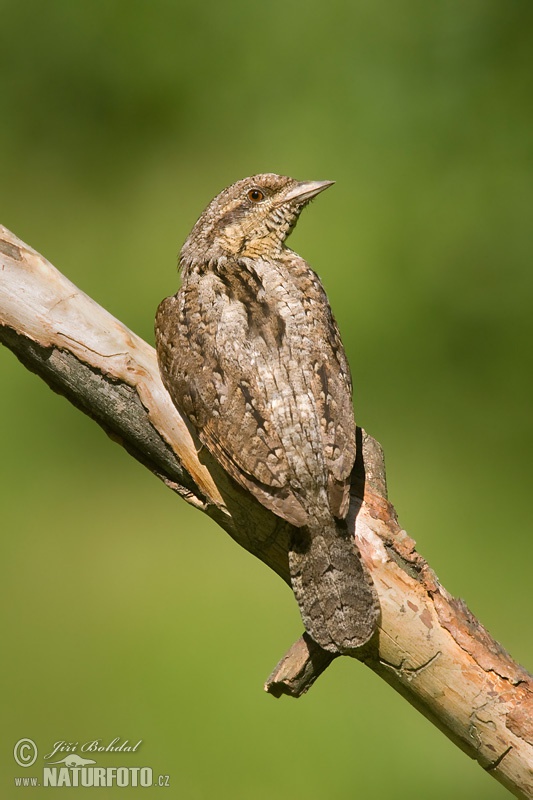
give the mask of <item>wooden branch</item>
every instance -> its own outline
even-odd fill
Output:
[[[4,228],[0,227],[0,340],[14,352],[22,363],[100,424],[110,436],[188,502],[211,516],[239,543],[288,581],[287,548],[290,527],[267,511],[231,481],[198,443],[185,421],[180,418],[161,383],[153,349],[73,285],[46,260]],[[379,445],[359,428],[359,455],[352,481],[352,502],[348,521],[378,590],[382,617],[375,637],[358,656],[485,769],[519,797],[533,797],[533,679],[492,638],[461,601],[450,596],[399,525],[393,508],[387,500],[383,459]],[[287,694],[297,697],[307,690],[334,658],[304,634],[278,665],[264,688],[273,695]]]

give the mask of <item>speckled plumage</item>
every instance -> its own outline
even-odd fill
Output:
[[[289,555],[292,583],[306,629],[321,646],[333,652],[347,652],[369,640],[376,625],[377,605],[372,583],[342,522],[348,510],[350,476],[356,452],[350,372],[335,320],[319,278],[302,258],[284,244],[303,207],[330,182],[299,182],[284,176],[266,174],[244,179],[222,191],[203,212],[181,250],[180,260],[183,282],[177,294],[160,303],[156,321],[157,352],[163,380],[178,410],[190,419],[200,439],[233,478],[272,511],[296,527]]]

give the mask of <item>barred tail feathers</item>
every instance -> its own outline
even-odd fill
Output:
[[[295,531],[289,552],[289,562],[292,586],[306,630],[319,645],[330,652],[346,653],[362,646],[371,638],[376,628],[379,614],[379,606],[376,592],[371,579],[353,539],[341,524],[337,524],[332,518],[324,524],[314,523]]]

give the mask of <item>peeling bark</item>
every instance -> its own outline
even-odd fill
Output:
[[[177,413],[161,383],[153,349],[74,286],[46,260],[4,228],[0,227],[0,340],[15,353],[22,363],[99,424],[113,439],[187,501],[212,517],[239,543],[289,582],[287,556],[290,528],[232,482],[195,439],[194,433]],[[380,597],[381,617],[378,633],[357,655],[487,771],[519,797],[533,797],[533,680],[488,633],[462,601],[449,595],[415,547],[415,543],[399,526],[393,506],[387,500],[383,457],[379,444],[358,428],[359,454],[353,475],[351,505],[348,521]],[[334,660],[304,633],[273,671],[264,688],[276,697],[285,694],[298,698]]]

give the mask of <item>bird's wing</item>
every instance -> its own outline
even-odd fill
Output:
[[[348,510],[350,479],[356,456],[356,433],[352,400],[352,384],[350,370],[336,321],[333,315],[324,289],[317,275],[306,265],[300,280],[300,287],[306,313],[313,318],[313,333],[311,351],[307,357],[313,365],[311,389],[320,421],[323,450],[328,476],[328,494],[331,513],[338,518],[344,518]]]
[[[223,275],[207,274],[197,281],[188,281],[176,295],[163,301],[159,307],[156,323],[157,349],[163,379],[175,405],[194,425],[200,439],[235,480],[253,494],[268,508],[294,525],[301,526],[308,523],[307,514],[294,487],[275,407],[286,406],[288,417],[280,426],[285,429],[294,423],[299,429],[294,447],[306,449],[308,434],[311,450],[320,449],[323,455],[324,477],[331,513],[339,519],[348,511],[350,474],[355,460],[355,426],[352,409],[350,372],[337,327],[320,281],[303,260],[297,259],[292,277],[298,284],[299,308],[295,318],[291,317],[289,324],[297,328],[289,342],[302,351],[297,354],[286,352],[286,345],[280,342],[285,322],[261,296],[255,273],[244,265],[231,274],[231,288],[224,284]],[[302,397],[310,398],[313,417],[306,433],[299,403]]]
[[[292,524],[300,527],[308,522],[307,513],[290,488],[287,478],[287,463],[281,441],[270,425],[257,388],[231,370],[224,369],[224,361],[217,349],[217,298],[209,295],[209,286],[199,290],[195,284],[182,287],[176,296],[165,299],[159,306],[156,321],[156,334],[158,358],[164,383],[176,407],[192,422],[200,439],[234,480],[254,495],[262,504]],[[242,335],[236,329],[235,350],[243,347]],[[226,341],[226,347],[233,345],[231,341]],[[234,327],[240,328],[237,319]]]

